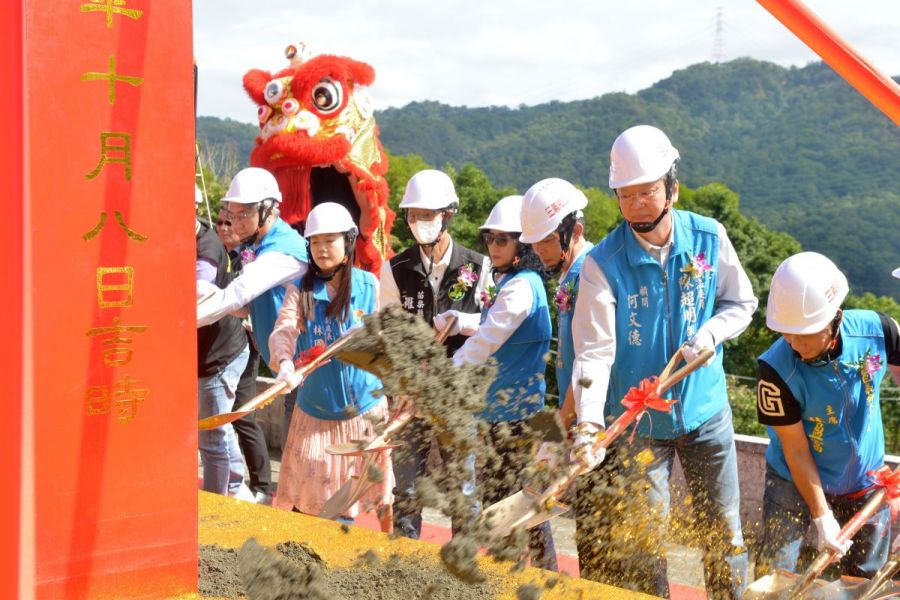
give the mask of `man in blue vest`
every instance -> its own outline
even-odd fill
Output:
[[[679,193],[676,169],[679,154],[662,130],[644,124],[624,131],[611,146],[610,183],[625,220],[590,251],[583,265],[572,327],[575,355],[572,380],[578,423],[571,457],[592,471],[578,483],[578,501],[593,503],[590,521],[577,523],[579,557],[586,577],[667,598],[665,539],[670,500],[669,477],[676,452],[681,462],[692,498],[692,525],[703,533],[706,588],[710,598],[740,598],[746,584],[747,559],[740,522],[736,450],[722,362],[722,343],[739,335],[748,325],[758,303],[723,226],[711,218],[672,209]],[[625,412],[620,400],[644,379],[658,374],[680,347],[689,361],[705,348],[716,349],[708,364],[669,390],[666,396],[677,401],[669,413],[650,411],[640,420],[632,446],[622,440],[610,449],[606,465],[604,451],[592,448],[609,420]]]
[[[767,327],[783,335],[758,358],[757,410],[759,421],[770,427],[763,512],[764,535],[755,570],[757,578],[777,568],[796,571],[800,547],[811,520],[816,525],[818,549],[831,548],[840,559],[841,574],[870,578],[886,561],[891,537],[890,510],[885,504],[850,541],[838,537],[841,528],[877,490],[871,473],[883,465],[885,443],[879,397],[880,385],[888,369],[900,381],[900,333],[894,318],[869,310],[844,310],[840,308],[848,292],[847,279],[829,258],[813,252],[805,252],[786,258],[773,275],[767,306]]]
[[[546,271],[558,277],[558,284],[552,298],[558,313],[557,334],[558,340],[556,366],[556,373],[560,404],[560,416],[567,430],[575,421],[574,397],[570,385],[574,354],[572,335],[572,316],[577,295],[580,272],[587,252],[594,246],[583,237],[585,228],[583,210],[587,205],[587,199],[583,192],[567,181],[550,177],[535,184],[524,194],[521,215],[522,234],[518,241],[530,245],[541,260]]]
[[[264,169],[251,167],[236,173],[223,200],[234,231],[242,242],[241,253],[243,264],[240,274],[224,289],[209,285],[205,291],[207,298],[198,304],[197,311],[198,326],[204,326],[217,321],[227,315],[246,316],[248,304],[257,346],[266,364],[269,363],[268,339],[273,329],[285,292],[284,284],[303,277],[309,267],[306,243],[302,236],[279,217],[278,210],[281,194],[274,176]],[[285,397],[285,416],[282,428],[282,448],[289,427],[295,396],[293,392]],[[284,379],[293,374],[293,363],[285,360],[277,377]]]

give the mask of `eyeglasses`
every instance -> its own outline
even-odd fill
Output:
[[[409,224],[419,221],[433,221],[440,217],[443,211],[437,210],[419,209],[421,212],[414,213],[407,209],[405,216],[406,220]]]
[[[259,214],[259,210],[245,210],[238,213],[228,211],[228,214],[232,221],[237,220],[246,220]]]
[[[228,220],[217,220],[215,224],[219,227],[226,226],[226,227],[230,227],[232,226],[232,222]]]
[[[507,243],[513,240],[513,236],[504,233],[502,234],[493,234],[486,232],[481,234],[483,243],[487,246],[495,243],[499,247],[505,247]]]
[[[649,190],[641,192],[624,194],[620,192],[617,194],[620,201],[628,203],[638,200],[645,202],[649,202],[656,198],[663,189],[663,185],[657,185]]]

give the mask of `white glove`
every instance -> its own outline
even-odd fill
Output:
[[[838,537],[841,527],[834,517],[833,512],[829,510],[827,513],[813,520],[817,530],[817,547],[820,552],[827,548],[832,549],[835,553],[835,558],[840,558],[845,554],[852,544],[851,539],[844,542],[839,541]]]
[[[696,359],[703,350],[708,349],[713,351],[713,355],[704,363],[704,367],[710,365],[716,359],[715,348],[715,344],[711,333],[704,331],[700,331],[696,335],[683,345],[682,349],[685,360],[689,363]]]
[[[585,422],[580,424],[576,428],[576,432],[570,454],[570,460],[579,464],[586,470],[592,470],[601,464],[605,458],[606,453],[606,449],[602,447],[595,447],[596,442],[598,441],[602,432],[598,426],[592,423]]]
[[[281,361],[279,371],[276,377],[276,382],[286,382],[288,387],[285,393],[291,391],[301,384],[303,380],[302,375],[295,373],[294,365],[292,361],[287,359]]]
[[[433,322],[435,329],[439,332],[443,331],[452,317],[456,317],[456,321],[450,331],[449,335],[456,335],[461,334],[467,336],[473,335],[477,332],[480,321],[480,314],[476,313],[467,313],[455,310],[449,310],[434,316]]]

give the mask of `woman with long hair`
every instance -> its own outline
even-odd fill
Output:
[[[357,458],[326,454],[326,447],[375,437],[374,424],[388,419],[387,399],[374,394],[382,385],[375,375],[333,359],[315,370],[302,381],[282,457],[280,478],[273,506],[317,516],[328,499],[350,479],[358,465]],[[313,208],[306,220],[306,234],[310,258],[310,270],[303,279],[289,285],[269,345],[272,371],[277,371],[279,380],[298,384],[294,375],[294,356],[307,356],[334,342],[350,328],[361,325],[363,316],[378,311],[378,282],[371,273],[353,267],[355,246],[358,230],[347,209],[335,203],[322,203]],[[377,508],[383,530],[390,531],[393,478],[389,450],[380,452],[374,463],[383,476],[359,503],[352,505],[343,517],[353,519],[361,508]]]
[[[528,246],[518,241],[522,231],[520,215],[523,196],[507,196],[498,201],[482,227],[482,238],[492,263],[494,282],[484,293],[481,323],[476,331],[453,356],[455,364],[484,364],[493,358],[497,367],[496,376],[488,390],[485,408],[478,416],[487,422],[486,441],[494,454],[479,469],[478,481],[484,506],[488,506],[516,491],[521,483],[508,475],[521,472],[530,460],[531,449],[525,439],[526,420],[544,408],[546,356],[551,336],[551,323],[540,258]],[[531,529],[530,546],[535,560],[542,569],[558,570],[550,526],[548,522]]]

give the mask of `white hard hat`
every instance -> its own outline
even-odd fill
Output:
[[[813,252],[803,252],[792,256],[783,261],[774,274],[772,279],[767,306],[766,322],[769,328],[778,332],[792,334],[809,334],[821,331],[831,322],[849,292],[848,282],[845,276],[831,260],[820,254]]]
[[[460,204],[452,181],[449,176],[441,171],[429,169],[420,171],[412,176],[408,182],[402,199],[399,208],[403,209],[416,208],[434,210],[439,210],[454,204]]]
[[[609,188],[614,189],[657,181],[669,172],[673,164],[679,157],[679,152],[671,143],[665,133],[658,128],[646,125],[638,125],[628,129],[618,136],[613,144],[610,155]]]
[[[195,182],[195,206],[200,206],[198,205],[202,204],[203,198],[202,193],[198,185]]]
[[[504,232],[521,232],[522,228],[520,215],[522,206],[523,196],[515,195],[511,196],[507,196],[499,200],[492,209],[487,219],[480,229],[485,230],[489,229]]]
[[[530,244],[539,242],[555,231],[566,216],[573,212],[583,210],[587,205],[587,199],[583,192],[567,181],[557,178],[549,178],[540,181],[532,186],[525,194],[523,198],[520,219],[521,217],[522,234],[518,241]]]
[[[351,231],[357,233],[358,229],[349,212],[344,206],[331,202],[326,202],[315,206],[307,215],[306,224],[304,234],[306,238],[319,234],[340,233]]]
[[[241,204],[251,204],[260,202],[267,199],[273,199],[280,203],[282,197],[276,179],[270,172],[264,169],[255,167],[249,167],[240,171],[233,177],[226,195],[222,198],[222,202],[233,202]]]

